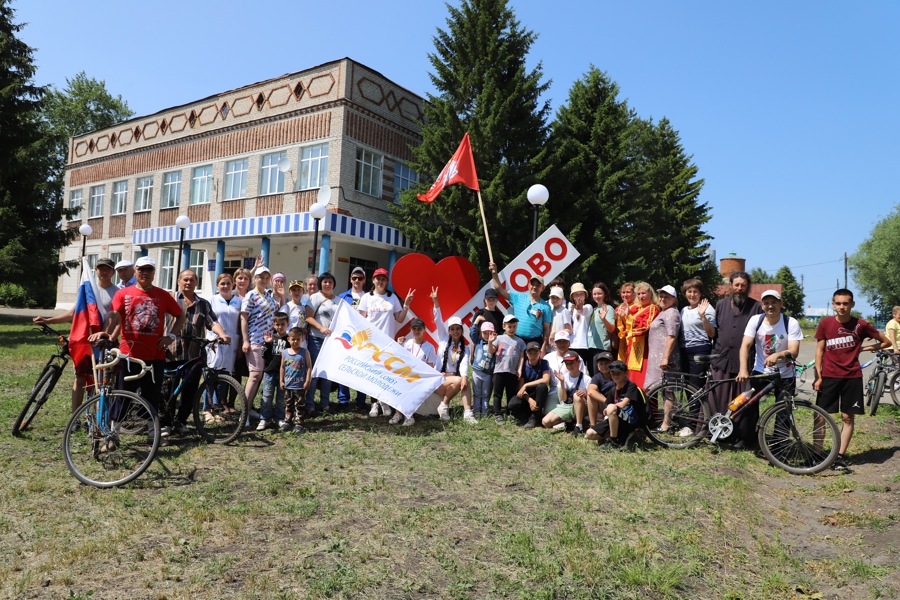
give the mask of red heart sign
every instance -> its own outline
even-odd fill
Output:
[[[411,288],[415,292],[411,307],[415,314],[424,321],[428,330],[434,330],[436,326],[433,316],[433,303],[430,295],[433,288],[438,288],[438,295],[442,316],[447,319],[468,302],[480,288],[479,276],[476,267],[467,259],[457,256],[447,257],[435,264],[431,258],[422,254],[409,254],[399,259],[395,264],[391,274],[393,288],[402,302]]]

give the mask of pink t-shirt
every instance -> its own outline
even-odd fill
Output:
[[[865,339],[878,339],[880,332],[865,320],[852,317],[847,323],[840,323],[836,317],[826,317],[820,322],[815,335],[816,340],[824,340],[826,344],[822,367],[821,377],[848,379],[862,377],[862,371],[858,359],[862,345]]]

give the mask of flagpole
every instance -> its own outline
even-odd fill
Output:
[[[492,251],[488,233],[486,221],[481,195],[480,190],[476,190],[478,198],[480,211],[489,255],[489,261],[493,263],[494,261],[492,254]]]

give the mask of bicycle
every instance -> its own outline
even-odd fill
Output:
[[[895,354],[877,350],[874,357],[860,367],[864,369],[873,364],[875,365],[869,375],[865,385],[865,403],[869,416],[875,416],[884,391],[888,375],[893,371],[890,387],[892,399],[897,403],[898,392],[895,392],[894,387],[897,383],[896,378],[896,373],[900,373],[896,364]]]
[[[131,482],[142,474],[154,460],[160,444],[160,427],[156,409],[140,395],[122,390],[113,389],[116,376],[113,368],[123,359],[137,364],[142,368],[138,374],[124,377],[128,381],[138,379],[152,371],[152,367],[103,344],[100,364],[94,364],[94,374],[98,392],[81,405],[72,415],[64,431],[63,446],[66,465],[75,477],[84,484],[102,488],[116,487]]]
[[[70,358],[68,342],[68,337],[52,329],[45,324],[41,324],[40,328],[35,328],[44,334],[55,336],[57,348],[43,368],[23,408],[14,422],[11,435],[19,437],[30,426],[36,414],[43,406],[52,392]]]
[[[798,387],[803,385],[808,379],[807,374],[810,370],[812,374],[810,381],[815,382],[817,378],[817,371],[815,367],[815,362],[814,360],[804,365],[795,364],[795,370]]]
[[[185,398],[180,398],[185,380],[196,376],[199,369],[202,377],[195,398],[187,400],[192,402],[192,412],[196,433],[208,442],[222,444],[231,442],[238,437],[247,418],[248,407],[243,387],[231,376],[208,367],[206,361],[206,347],[219,341],[189,336],[185,341],[199,344],[203,348],[198,356],[173,369],[165,369],[162,390],[164,400],[164,415],[169,422],[173,420],[179,398],[183,403]]]
[[[717,355],[700,355],[695,357],[698,363],[707,364],[706,383],[701,390],[687,382],[690,374],[677,372],[665,372],[662,380],[652,385],[647,392],[648,421],[645,427],[646,432],[655,443],[668,448],[687,448],[696,445],[709,433],[712,443],[727,437],[734,431],[733,419],[774,389],[778,373],[757,375],[752,375],[750,379],[769,380],[763,388],[754,392],[748,400],[734,411],[714,414],[710,393],[716,388],[735,379],[712,380],[710,363]],[[771,464],[794,474],[812,474],[820,472],[832,464],[839,451],[840,433],[837,425],[826,411],[808,401],[788,397],[777,400],[762,413],[757,426],[759,444],[763,454]],[[664,432],[655,428],[655,423],[670,423],[670,428]]]

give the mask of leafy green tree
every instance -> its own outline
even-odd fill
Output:
[[[900,204],[889,215],[875,225],[870,235],[859,247],[856,253],[849,257],[849,268],[863,296],[882,314],[890,314],[891,306],[900,305],[900,233]]]
[[[775,277],[769,274],[769,273],[758,267],[754,267],[750,272],[751,279],[754,284],[769,284],[776,283]]]
[[[440,256],[459,255],[467,257],[479,266],[486,265],[487,251],[475,193],[461,185],[449,186],[431,205],[418,201],[414,194],[424,192],[452,155],[467,131],[470,135],[494,257],[501,266],[531,243],[532,210],[526,199],[527,187],[541,180],[536,160],[547,137],[546,119],[550,106],[539,98],[550,84],[542,82],[541,63],[531,70],[526,69],[526,57],[537,36],[523,28],[505,0],[464,0],[458,8],[448,6],[447,30],[439,29],[434,41],[436,51],[428,56],[435,73],[429,75],[439,95],[428,95],[422,132],[422,144],[414,148],[412,166],[420,175],[420,189],[402,192],[394,217],[395,223],[420,250]]]
[[[805,303],[805,296],[802,288],[788,266],[782,266],[776,273],[774,277],[775,283],[782,284],[782,299],[786,312],[791,316],[799,320],[804,315]]]

